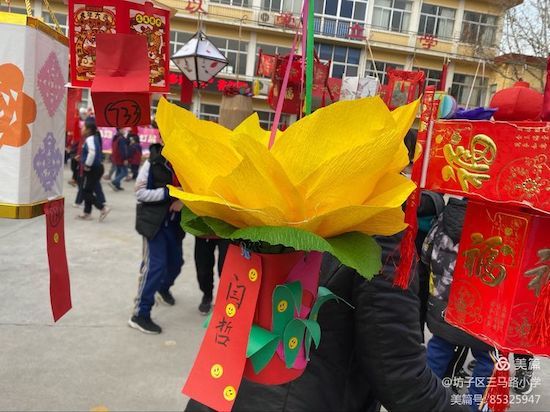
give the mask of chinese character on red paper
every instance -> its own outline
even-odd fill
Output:
[[[429,34],[425,34],[419,37],[419,39],[421,44],[423,48],[430,49],[438,44],[437,40],[433,35]]]
[[[246,286],[240,283],[239,284],[239,279],[237,275],[233,275],[234,279],[230,281],[226,297],[226,300],[232,300],[237,307],[240,308],[244,298],[246,290]]]
[[[216,332],[215,343],[222,345],[226,347],[230,341],[229,335],[232,329],[232,323],[233,322],[226,320],[225,315],[218,323],[215,328],[220,332]]]
[[[288,28],[293,28],[297,27],[296,20],[292,13],[288,12],[286,12],[276,16],[276,25],[281,26]]]
[[[188,0],[188,3],[186,8],[184,9],[187,11],[191,14],[198,13],[196,12],[202,13],[206,13],[206,12],[203,8],[203,0]]]
[[[360,41],[365,39],[364,32],[364,27],[358,23],[354,23],[350,28],[348,36],[348,38],[354,40],[358,40]]]

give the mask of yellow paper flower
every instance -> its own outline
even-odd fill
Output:
[[[292,124],[287,130],[278,133],[272,150],[268,149],[269,132],[261,129],[257,114],[252,115],[233,131],[211,122],[198,120],[189,112],[162,99],[158,107],[157,122],[165,144],[163,153],[173,166],[184,190],[170,187],[171,196],[178,198],[196,215],[217,218],[239,228],[255,226],[284,226],[302,229],[327,238],[354,231],[372,235],[389,235],[399,232],[406,227],[401,206],[416,186],[399,172],[410,162],[403,138],[413,123],[418,107],[418,101],[390,112],[379,96],[360,100],[339,102],[317,111]]]

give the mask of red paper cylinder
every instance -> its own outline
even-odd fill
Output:
[[[254,321],[255,324],[267,330],[272,330],[272,321],[273,307],[272,298],[275,287],[279,285],[287,283],[287,279],[291,271],[300,260],[304,259],[305,252],[295,252],[284,254],[261,254],[262,260],[262,283],[260,288]],[[273,357],[266,367],[258,374],[254,372],[251,361],[247,360],[244,375],[244,377],[254,382],[269,385],[280,385],[291,381],[301,376],[305,369],[301,369],[287,368],[284,362],[276,352]],[[304,290],[302,301],[302,305],[311,308],[316,297]],[[319,271],[304,274],[304,276],[315,276],[315,284],[318,284],[319,275]]]

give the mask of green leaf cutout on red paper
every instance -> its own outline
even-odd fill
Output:
[[[298,303],[301,304],[301,285],[297,282],[292,282],[298,284],[300,294],[299,299],[300,302],[296,302],[296,297],[295,293],[298,291],[296,286],[290,287],[287,285],[279,285],[275,287],[272,297],[272,332],[281,337],[288,323],[295,318],[295,309]]]
[[[253,325],[250,334],[248,343],[246,356],[249,358],[253,366],[255,373],[258,373],[267,365],[274,355],[281,338],[277,335],[267,330],[256,325]]]
[[[320,327],[317,322],[303,319],[293,319],[287,324],[283,334],[283,344],[285,363],[286,367],[289,368],[293,367],[300,350],[303,343],[304,337],[306,330],[310,333],[313,339],[318,346],[321,335]]]

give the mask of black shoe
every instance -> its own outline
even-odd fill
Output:
[[[157,293],[157,298],[160,302],[171,306],[175,305],[175,300],[173,296],[170,291],[160,291],[158,292]]]
[[[521,369],[517,369],[515,376],[517,380],[513,385],[514,392],[518,394],[525,395],[529,394],[532,390],[531,382],[532,374],[533,374],[532,370]]]
[[[129,326],[142,332],[148,334],[160,334],[162,331],[161,327],[152,321],[150,317],[135,316],[134,314],[128,322]]]
[[[210,297],[203,296],[203,297],[200,304],[198,308],[200,313],[203,315],[207,315],[210,311],[212,306],[211,304],[212,302],[212,298]]]

